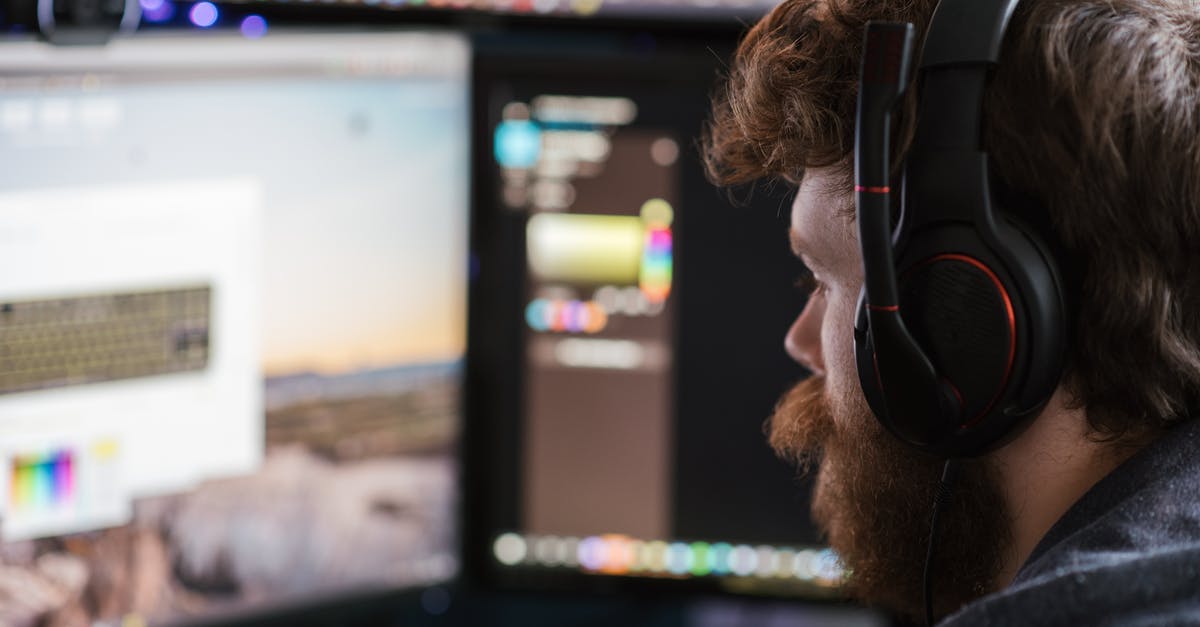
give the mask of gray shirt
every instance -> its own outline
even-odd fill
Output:
[[[1200,625],[1200,420],[1193,419],[1171,430],[1128,460],[1086,493],[1047,533],[1006,589],[976,601],[941,623],[942,627],[993,625]]]

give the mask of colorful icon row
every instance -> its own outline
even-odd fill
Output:
[[[609,316],[604,308],[594,301],[563,300],[539,299],[531,302],[526,309],[526,321],[533,330],[540,332],[555,332],[596,334],[607,328]]]
[[[750,577],[762,579],[792,579],[827,587],[836,587],[843,581],[845,573],[836,554],[830,549],[795,549],[727,543],[644,541],[621,535],[592,536],[580,539],[549,536],[525,536],[509,533],[498,536],[493,545],[494,558],[506,566],[529,566],[571,568],[591,573],[622,576],[717,577]]]

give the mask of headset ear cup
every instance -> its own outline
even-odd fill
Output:
[[[931,229],[910,240],[906,256],[900,264],[900,306],[908,326],[963,409],[961,419],[945,422],[935,444],[919,448],[943,457],[975,456],[991,450],[1016,436],[1049,399],[1058,384],[1066,351],[1066,304],[1054,258],[1029,231],[1005,220],[992,230]],[[886,417],[879,411],[886,406],[879,401],[882,388],[869,365],[873,355],[865,313],[860,306],[856,331],[856,358],[865,396],[884,425],[895,434],[910,432],[909,416]],[[859,335],[867,340],[860,349]]]
[[[1047,402],[1057,388],[1063,372],[1069,343],[1070,328],[1069,321],[1073,313],[1054,248],[1049,246],[1037,235],[1037,231],[1014,219],[1006,219],[998,229],[998,234],[1003,241],[1003,249],[1009,256],[1007,263],[1018,270],[1012,274],[1014,289],[1020,296],[1020,305],[1027,330],[1024,344],[1021,348],[1026,357],[1018,364],[1019,386],[1009,396],[1009,413],[1021,416],[1034,413]]]
[[[1000,402],[1007,389],[1016,356],[1016,325],[1015,312],[1009,289],[990,264],[968,254],[936,254],[905,270],[901,286],[901,307],[910,330],[928,355],[960,410],[952,416],[946,416],[946,424],[938,428],[949,436],[961,426],[970,426],[990,413]]]

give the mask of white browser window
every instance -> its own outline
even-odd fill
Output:
[[[454,574],[458,387],[465,341],[468,178],[468,46],[457,36],[422,33],[274,33],[258,41],[218,34],[138,37],[98,48],[0,44],[0,288],[0,562],[0,607],[20,608],[15,624],[136,618],[155,622],[282,605],[307,598],[426,584]],[[28,604],[6,603],[4,591],[63,585],[40,565],[71,561],[83,588]],[[137,582],[137,593],[107,581]]]
[[[257,469],[263,453],[259,310],[263,196],[260,183],[250,178],[31,190],[0,193],[0,239],[0,299],[17,314],[25,304],[42,304],[41,311],[3,325],[10,350],[19,342],[24,359],[43,370],[19,392],[0,395],[0,436],[43,441],[31,448],[9,447],[7,467],[21,466],[14,458],[57,450],[86,458],[99,438],[111,440],[109,465],[81,465],[74,472],[81,485],[103,484],[115,499],[181,491],[205,479],[247,473]],[[72,524],[45,502],[44,486],[36,485],[30,494],[13,494],[22,481],[0,482],[4,507],[3,534],[7,539],[83,530],[112,523],[109,507],[79,507]],[[158,355],[172,351],[188,331],[202,332],[207,355],[193,367],[174,368]],[[192,291],[201,302],[197,313],[167,310],[171,292]],[[120,362],[150,351],[150,363],[141,369],[123,370]],[[72,478],[58,479],[50,493],[69,507],[73,499],[57,484]],[[85,475],[90,471],[108,472],[121,469],[104,482]],[[74,501],[90,502],[94,497],[81,488]],[[0,389],[11,374],[11,367],[0,373]],[[140,328],[162,318],[163,323],[150,331]]]

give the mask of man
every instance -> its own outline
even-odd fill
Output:
[[[1200,153],[1200,4],[1192,0],[1027,0],[1018,6],[985,97],[983,139],[996,181],[1044,210],[1025,217],[1061,249],[1072,311],[1065,373],[1045,409],[1009,442],[984,456],[962,462],[960,479],[938,526],[933,613],[950,624],[1200,624],[1200,421],[1200,283]],[[855,226],[852,178],[856,92],[864,28],[869,20],[912,22],[922,34],[936,6],[936,0],[787,0],[747,34],[718,96],[704,145],[711,178],[725,186],[775,177],[798,185],[791,216],[791,247],[811,272],[809,301],[786,336],[786,350],[815,375],[788,393],[769,423],[772,447],[804,467],[818,465],[813,514],[851,572],[849,586],[862,599],[915,619],[923,613],[922,570],[930,529],[930,512],[943,462],[895,440],[873,417],[863,397],[854,363],[854,317],[864,275]],[[917,102],[911,96],[899,106],[897,138],[911,139]]]

